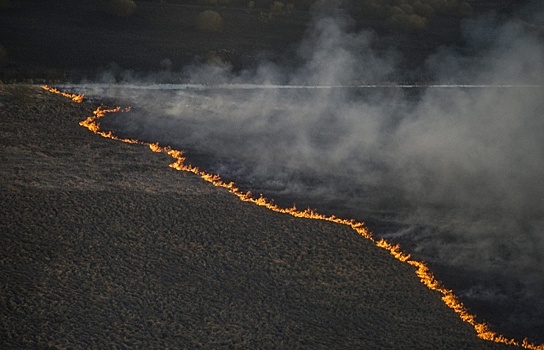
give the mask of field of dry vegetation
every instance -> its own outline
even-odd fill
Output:
[[[302,38],[310,16],[296,1],[292,6],[256,1],[253,6],[228,6],[231,2],[171,1],[99,1],[64,1],[0,0],[0,349],[202,348],[411,349],[491,349],[508,348],[477,339],[475,331],[442,303],[440,295],[423,287],[411,267],[398,261],[345,226],[293,217],[241,202],[226,191],[206,183],[194,175],[173,170],[166,155],[149,152],[146,146],[126,144],[98,137],[77,124],[91,113],[100,101],[79,104],[22,82],[51,81],[77,81],[98,76],[100,72],[176,70],[188,63],[210,60],[241,68],[253,64],[264,51],[270,59],[279,59]],[[449,31],[459,19],[450,17],[438,27],[429,16],[424,35],[399,36],[378,25],[375,30],[382,31],[381,44],[396,40],[407,49],[409,61],[438,45],[441,39],[456,41],[458,33]],[[376,21],[362,15],[369,24],[381,23],[392,15],[416,11],[415,2],[403,1],[378,7],[386,17]],[[195,19],[205,10],[219,12],[223,21],[220,30],[198,28]],[[361,6],[372,6],[376,2],[364,1]]]
[[[78,126],[78,121],[90,114],[95,106],[87,103],[78,104],[34,86],[0,85],[0,139],[1,145],[0,186],[0,269],[0,337],[3,349],[40,348],[58,349],[143,348],[249,348],[481,349],[502,347],[477,339],[473,330],[441,302],[439,294],[429,291],[420,283],[410,267],[399,262],[346,227],[330,223],[295,218],[242,202],[224,190],[205,183],[193,175],[172,170],[165,155],[149,152],[146,146],[125,144],[101,138]]]

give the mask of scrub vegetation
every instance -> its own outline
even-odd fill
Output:
[[[211,10],[205,10],[198,15],[196,19],[196,28],[201,31],[208,32],[218,33],[222,32],[223,28],[223,18],[219,12]]]
[[[291,13],[295,10],[300,11],[307,11],[314,7],[340,8],[348,11],[351,15],[366,19],[383,21],[389,29],[405,32],[419,32],[426,29],[428,21],[436,15],[442,16],[465,17],[471,15],[473,10],[470,4],[463,0],[386,0],[382,1],[374,0],[351,1],[333,0],[290,0],[286,1],[270,0],[252,0],[248,1],[226,0],[197,0],[193,1],[171,0],[171,2],[184,3],[192,3],[210,6],[226,7],[247,6],[250,11],[256,9],[260,11],[262,18],[266,15],[269,19],[280,14],[286,15]]]

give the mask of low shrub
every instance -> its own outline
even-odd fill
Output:
[[[225,68],[229,66],[229,63],[222,58],[218,53],[214,51],[211,51],[206,54],[205,58],[205,62],[207,65]]]
[[[109,0],[103,4],[103,11],[111,15],[118,17],[129,17],[133,15],[136,10],[136,3],[132,0]]]
[[[197,30],[208,32],[213,32],[217,33],[222,32],[224,24],[223,18],[217,11],[207,10],[200,13],[197,17],[195,26]]]
[[[251,12],[255,9],[255,2],[254,0],[250,0],[247,5],[248,11]]]
[[[283,2],[278,1],[274,1],[270,6],[270,12],[275,13],[282,13],[284,12],[285,6]]]

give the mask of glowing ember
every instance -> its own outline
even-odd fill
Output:
[[[182,151],[175,150],[170,147],[164,147],[156,143],[148,143],[133,139],[126,139],[117,137],[110,131],[101,131],[98,120],[109,113],[126,112],[130,108],[122,109],[118,107],[111,109],[104,109],[99,107],[87,118],[78,124],[87,128],[94,133],[104,137],[128,143],[147,145],[153,152],[166,153],[175,160],[169,166],[177,170],[194,173],[215,186],[226,188],[241,200],[265,207],[275,212],[288,214],[298,218],[322,220],[349,226],[360,235],[374,243],[377,247],[387,250],[395,258],[416,268],[415,273],[420,279],[421,283],[431,290],[441,293],[444,304],[458,314],[460,318],[474,328],[478,337],[484,340],[516,346],[532,350],[544,350],[544,344],[539,345],[531,343],[526,339],[521,342],[511,339],[492,331],[486,323],[477,321],[476,316],[468,312],[465,306],[454,294],[451,290],[445,288],[436,278],[424,262],[411,259],[410,255],[403,252],[399,245],[394,245],[383,239],[376,239],[363,223],[331,216],[326,216],[311,209],[299,210],[295,207],[289,208],[282,208],[261,196],[254,198],[251,192],[241,192],[233,182],[224,182],[220,176],[207,173],[194,166],[185,163],[185,158]],[[63,92],[48,86],[41,87],[50,92],[60,94],[80,104],[83,100],[83,95],[76,95]]]

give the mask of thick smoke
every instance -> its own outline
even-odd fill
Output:
[[[540,14],[525,10],[526,15],[507,22],[500,22],[492,18],[467,22],[464,27],[468,43],[462,54],[450,48],[442,48],[426,61],[425,76],[433,76],[433,84],[450,84],[440,87],[402,88],[389,83],[407,75],[398,64],[400,53],[371,50],[372,44],[377,38],[371,31],[353,32],[348,18],[340,15],[329,17],[317,16],[295,56],[296,65],[285,67],[264,61],[256,70],[233,73],[228,67],[192,66],[181,72],[185,82],[207,86],[171,85],[165,91],[114,86],[96,91],[98,95],[121,99],[134,105],[134,112],[108,121],[103,124],[124,135],[171,145],[189,151],[188,156],[211,172],[236,181],[243,187],[289,205],[295,203],[368,222],[376,235],[402,242],[412,253],[446,271],[463,271],[467,274],[480,274],[482,278],[466,277],[463,283],[450,276],[459,294],[465,298],[501,304],[513,299],[531,306],[510,311],[511,319],[503,320],[516,332],[527,321],[532,335],[544,334],[542,321],[538,321],[544,310],[544,145],[544,47]],[[356,84],[380,83],[380,87],[353,88]],[[467,87],[460,84],[489,86]]]

